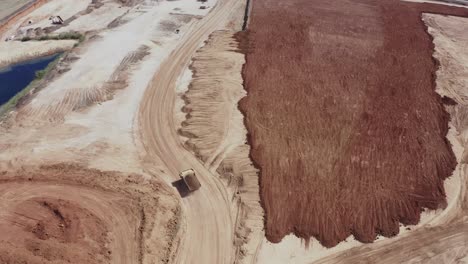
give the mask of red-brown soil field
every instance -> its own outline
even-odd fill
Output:
[[[246,123],[252,148],[251,157],[261,171],[261,197],[266,215],[266,237],[273,242],[278,242],[290,232],[307,240],[315,236],[324,246],[331,247],[353,234],[361,242],[372,242],[378,235],[393,236],[399,233],[399,224],[417,224],[424,208],[435,209],[446,205],[443,181],[450,176],[457,162],[446,137],[449,117],[444,108],[440,96],[435,93],[435,73],[438,63],[432,58],[433,48],[432,40],[420,18],[423,11],[468,16],[468,11],[450,7],[394,1],[360,0],[333,1],[325,0],[258,0],[253,2],[248,33],[241,37],[247,60],[243,73],[248,94],[239,104],[246,117]]]

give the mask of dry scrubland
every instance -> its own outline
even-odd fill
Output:
[[[241,103],[241,110],[245,113],[252,149],[251,156],[261,170],[261,196],[266,215],[266,235],[271,242],[279,242],[287,233],[294,232],[297,236],[307,239],[314,236],[325,246],[333,246],[352,234],[360,241],[372,242],[378,234],[391,237],[399,232],[399,224],[417,224],[423,208],[435,209],[445,206],[444,179],[450,176],[456,164],[455,157],[446,138],[449,116],[444,109],[440,96],[435,93],[435,72],[438,64],[432,59],[433,43],[421,18],[421,12],[425,11],[468,16],[467,10],[425,4],[402,3],[398,1],[310,1],[300,0],[284,2],[264,0],[254,2],[247,36],[241,36],[247,55],[247,63],[244,70],[245,84],[249,94]]]

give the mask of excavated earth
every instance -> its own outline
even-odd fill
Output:
[[[290,232],[307,240],[315,236],[324,246],[331,247],[344,240],[350,235],[363,242],[372,242],[377,235],[392,236],[398,234],[400,224],[417,224],[422,210],[445,207],[444,180],[450,176],[456,165],[455,157],[447,138],[449,116],[444,109],[441,98],[435,91],[435,72],[439,63],[432,58],[433,48],[432,40],[421,18],[422,11],[464,16],[468,16],[468,10],[428,4],[405,3],[396,1],[351,0],[337,2],[321,0],[312,1],[298,0],[283,2],[270,0],[254,1],[248,34],[240,36],[247,56],[247,63],[243,72],[248,96],[241,101],[241,109],[246,116],[246,124],[250,134],[251,157],[261,170],[260,193],[266,216],[266,237],[273,242],[278,242]]]
[[[382,239],[376,243],[358,246],[323,258],[312,263],[336,264],[341,263],[383,263],[387,264],[400,263],[426,263],[430,264],[447,263],[459,263],[466,259],[468,252],[468,222],[466,217],[468,208],[467,181],[468,120],[468,92],[466,88],[468,84],[467,76],[468,72],[468,51],[466,47],[468,43],[468,37],[466,33],[468,29],[468,18],[431,14],[423,14],[423,19],[434,39],[435,49],[434,57],[441,63],[437,71],[437,85],[436,90],[448,104],[444,105],[451,118],[448,138],[453,145],[453,149],[459,163],[451,178],[444,183],[447,193],[448,207],[441,211],[435,213],[433,218],[428,221],[426,213],[424,219],[425,223],[419,224],[411,231],[394,239]],[[311,264],[313,261],[304,261]]]
[[[165,192],[160,183],[153,180],[148,180],[139,175],[125,175],[115,172],[105,172],[93,169],[88,169],[72,164],[58,164],[38,167],[30,167],[1,172],[0,185],[0,231],[2,235],[0,239],[0,263],[32,263],[155,263],[160,257],[154,253],[160,250],[169,250],[170,246],[166,241],[172,241],[172,233],[177,226],[177,213],[163,206],[159,197]],[[162,236],[153,235],[161,228],[173,230]],[[167,226],[157,226],[162,222],[167,221]]]
[[[197,51],[190,66],[193,76],[187,91],[180,97],[184,100],[182,110],[186,117],[181,123],[180,133],[185,140],[186,147],[194,152],[199,159],[209,168],[218,172],[228,190],[233,204],[232,209],[235,213],[232,220],[236,223],[235,235],[236,263],[252,263],[255,250],[263,235],[263,211],[259,203],[258,172],[249,158],[250,147],[246,143],[246,130],[243,123],[243,117],[237,106],[239,100],[246,94],[242,84],[241,70],[244,63],[244,55],[238,52],[238,41],[236,41],[234,31],[220,30],[212,33],[204,46]]]

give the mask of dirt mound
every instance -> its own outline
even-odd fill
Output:
[[[249,263],[258,243],[257,239],[263,236],[263,211],[259,203],[258,173],[249,158],[250,147],[246,143],[246,130],[243,124],[243,116],[237,108],[238,101],[246,94],[242,84],[241,68],[244,62],[244,56],[237,51],[238,43],[234,37],[235,32],[222,30],[213,32],[203,47],[199,49],[193,58],[193,62],[190,67],[193,72],[193,77],[187,91],[182,97],[185,103],[182,109],[186,112],[186,117],[179,132],[187,138],[186,147],[194,151],[198,158],[203,161],[206,167],[217,170],[232,197],[232,204],[238,204],[236,223],[236,239],[234,243],[236,247],[236,263]]]
[[[158,231],[174,226],[175,213],[159,205],[160,194],[165,192],[158,183],[146,180],[138,175],[125,176],[115,172],[104,172],[86,169],[73,165],[58,165],[38,168],[28,168],[17,171],[3,172],[0,177],[0,244],[0,263],[139,263],[144,260],[149,263],[162,262],[160,251],[170,251],[168,241],[172,241],[174,234]],[[145,251],[150,247],[155,249],[151,251]]]
[[[333,246],[352,234],[360,241],[372,242],[378,234],[391,237],[399,232],[399,223],[416,224],[424,207],[434,209],[444,206],[445,196],[443,181],[451,175],[456,163],[454,155],[446,138],[449,117],[443,108],[441,97],[434,92],[434,76],[437,66],[432,57],[433,48],[431,40],[420,17],[422,9],[468,15],[468,11],[444,7],[437,9],[431,5],[406,4],[398,1],[351,0],[338,2],[301,0],[282,2],[265,0],[254,2],[249,29],[246,66],[244,72],[248,96],[240,102],[246,117],[246,124],[251,136],[252,158],[261,170],[261,196],[266,214],[266,234],[269,241],[278,242],[287,234],[292,232],[305,239],[315,236],[324,246]]]

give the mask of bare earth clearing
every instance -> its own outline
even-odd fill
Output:
[[[244,263],[359,263],[446,262],[467,257],[468,225],[465,220],[465,166],[466,118],[464,83],[468,58],[465,19],[424,14],[442,67],[437,73],[437,92],[456,101],[446,108],[452,119],[447,136],[454,151],[453,155],[446,140],[448,115],[434,91],[431,75],[437,70],[432,60],[431,40],[419,16],[421,11],[441,11],[438,6],[364,1],[345,1],[339,4],[318,0],[308,11],[293,7],[297,4],[311,5],[308,1],[282,2],[281,12],[273,13],[274,20],[264,24],[288,32],[291,25],[302,33],[292,37],[280,36],[266,48],[276,51],[269,58],[281,60],[279,64],[257,59],[267,67],[247,78],[247,87],[268,72],[269,79],[263,81],[265,95],[252,93],[263,115],[253,120],[248,111],[247,120],[274,135],[268,124],[278,122],[265,105],[272,96],[279,103],[274,109],[305,120],[315,119],[314,124],[302,123],[295,129],[294,117],[280,119],[288,137],[277,136],[273,144],[262,144],[290,159],[271,160],[271,165],[307,171],[313,156],[298,164],[293,149],[305,148],[311,139],[296,132],[311,127],[326,128],[331,137],[344,131],[344,135],[353,135],[352,148],[341,147],[347,141],[318,142],[319,158],[335,158],[337,167],[347,163],[335,157],[348,157],[353,165],[335,178],[368,168],[385,170],[388,174],[379,174],[368,169],[361,179],[366,181],[356,198],[372,194],[375,201],[402,198],[388,212],[407,217],[408,222],[418,222],[421,205],[435,208],[444,203],[444,186],[448,197],[446,209],[422,213],[421,224],[405,230],[386,216],[369,218],[371,224],[385,224],[379,233],[392,235],[399,231],[402,235],[362,246],[358,243],[342,243],[328,251],[316,251],[315,242],[310,250],[300,243],[292,249],[288,241],[275,247],[264,241],[263,213],[259,203],[258,173],[248,156],[250,151],[237,102],[246,95],[242,88],[241,67],[245,60],[238,44],[251,58],[264,43],[257,41],[249,49],[242,34],[234,37],[242,22],[245,2],[234,0],[209,0],[204,10],[197,1],[50,0],[37,2],[37,6],[16,17],[0,29],[2,36],[43,34],[44,27],[54,34],[76,31],[86,35],[85,41],[75,48],[75,41],[0,42],[0,65],[48,53],[57,49],[69,50],[57,65],[1,123],[0,152],[0,241],[0,263]],[[296,215],[293,231],[309,239],[310,233],[300,231],[310,208],[321,209],[314,200],[296,201],[307,187],[329,181],[325,178],[315,178],[313,184],[304,180],[300,189],[282,190],[288,183],[277,186],[274,202],[285,203],[284,197],[291,199],[280,210]],[[172,184],[179,179],[178,172],[188,168],[194,168],[202,184],[201,190],[182,198]],[[320,80],[295,82],[294,69],[312,71],[310,76],[321,76]],[[415,178],[405,177],[410,161],[399,161],[406,155],[420,163]],[[383,147],[394,159],[378,168],[373,163]],[[59,13],[67,20],[63,26],[51,27],[48,16]],[[277,2],[266,0],[255,4],[269,11],[278,8]],[[344,177],[336,185],[349,187],[349,197],[354,197],[352,180]],[[261,12],[253,21],[251,36],[269,33],[256,31],[255,20],[271,19]],[[293,25],[283,16],[295,9],[299,25]],[[355,217],[356,227],[367,226],[352,209],[345,211]],[[368,175],[388,175],[381,187]],[[312,45],[313,62],[300,52]],[[290,221],[277,226],[283,234],[291,230]],[[362,240],[373,239],[375,230],[364,230]],[[336,87],[345,87],[349,101],[338,95]],[[334,245],[347,234],[329,234]],[[400,175],[402,184],[393,186],[393,175]],[[337,219],[333,211],[324,211],[321,216]],[[338,202],[329,208],[345,208],[350,204]],[[455,156],[459,163],[450,179],[443,182],[455,166]],[[395,143],[397,139],[402,142],[424,141],[417,145]],[[418,185],[435,191],[431,197]],[[341,229],[330,222],[325,230]],[[388,127],[385,131],[374,124],[383,122]],[[324,174],[327,168],[319,168],[314,175]],[[281,43],[293,46],[295,51],[288,51]],[[312,85],[320,91],[301,89]],[[422,150],[428,155],[409,155]],[[442,12],[464,12],[448,8]],[[331,128],[326,118],[335,120]],[[275,69],[282,63],[288,69]],[[301,91],[291,95],[291,88]],[[294,64],[295,60],[309,68]],[[299,104],[287,103],[295,99]]]
[[[38,83],[16,109],[4,117],[1,128],[2,134],[0,141],[0,166],[5,173],[5,190],[12,184],[18,184],[18,193],[0,193],[4,216],[0,220],[2,230],[13,221],[17,222],[16,237],[0,245],[5,261],[21,260],[33,263],[61,263],[69,261],[73,263],[164,263],[179,258],[205,263],[221,239],[225,252],[215,257],[219,259],[235,259],[233,236],[220,232],[212,232],[213,238],[205,243],[198,243],[211,228],[201,217],[186,217],[194,212],[231,218],[230,210],[215,210],[211,213],[204,212],[206,199],[191,199],[199,204],[181,212],[175,188],[158,180],[162,177],[175,177],[182,168],[168,173],[160,157],[147,156],[142,148],[138,130],[134,128],[140,103],[153,75],[175,47],[186,42],[199,27],[207,24],[202,19],[211,9],[201,10],[197,1],[132,1],[128,3],[117,1],[98,1],[99,5],[84,1],[51,0],[22,16],[18,16],[7,25],[5,36],[18,32],[27,32],[30,27],[50,27],[49,15],[59,13],[70,22],[52,30],[67,32],[73,29],[87,35],[86,40],[64,56],[53,70]],[[192,39],[190,51],[195,51],[212,31],[230,22],[232,12],[242,6],[242,2],[228,1],[219,6],[213,1],[209,1],[210,6],[220,7],[203,31]],[[179,243],[198,244],[205,253],[200,255],[200,250],[184,251],[184,257],[174,243],[176,235],[185,239]],[[0,50],[21,55],[27,48],[17,41],[0,44]],[[40,54],[49,52],[50,44],[33,40],[32,45],[38,45]],[[78,164],[67,170],[67,165],[51,172],[48,168],[56,164]],[[123,197],[134,182],[137,197]],[[146,245],[142,244],[139,233],[149,241],[158,240]],[[173,105],[163,111],[173,117]],[[190,60],[193,52],[188,52],[181,58]],[[43,175],[31,180],[21,178],[39,174]],[[139,205],[144,199],[150,199],[153,203]],[[218,230],[232,223],[223,221]],[[140,210],[150,209],[142,218]],[[195,236],[184,235],[190,231],[196,231]],[[87,177],[92,177],[96,182],[86,182]],[[175,29],[180,29],[180,34],[174,34]],[[26,22],[30,19],[35,22],[31,25]],[[32,194],[23,197],[20,192]],[[199,226],[190,225],[198,220]],[[111,190],[112,184],[120,187]],[[21,206],[32,210],[22,211]],[[89,20],[97,22],[86,25]],[[215,205],[220,200],[212,200]],[[103,235],[95,238],[95,233]]]
[[[186,118],[183,122],[179,132],[189,139],[184,144],[195,153],[207,168],[218,173],[227,188],[235,218],[237,254],[247,263],[253,262],[255,249],[263,236],[263,211],[259,202],[258,174],[249,157],[250,148],[246,143],[246,130],[243,124],[243,116],[237,108],[237,102],[246,95],[242,85],[241,69],[244,62],[244,57],[238,50],[238,44],[232,31],[215,31],[210,37],[204,46],[197,51],[189,68],[193,71],[193,78],[186,93],[182,96],[185,102],[182,109],[186,114]]]
[[[275,243],[291,232],[307,240],[315,236],[324,246],[333,247],[352,234],[358,241],[371,242],[379,235],[388,237],[396,235],[400,229],[400,224],[418,224],[423,208],[436,209],[446,206],[443,181],[452,174],[456,164],[455,157],[446,138],[449,118],[442,105],[442,100],[435,92],[435,83],[432,77],[436,69],[432,56],[431,40],[420,17],[422,9],[452,14],[468,15],[465,9],[401,3],[397,1],[343,1],[339,3],[327,1],[290,1],[286,3],[266,0],[254,2],[249,29],[246,67],[244,72],[248,94],[241,102],[241,108],[246,114],[246,123],[251,136],[252,157],[261,169],[261,196],[266,215],[266,237]]]
[[[449,96],[457,104],[445,106],[451,117],[450,128],[448,138],[457,157],[458,164],[451,179],[457,182],[455,186],[446,185],[449,203],[446,209],[442,211],[415,229],[401,236],[386,240],[382,240],[365,246],[360,246],[331,255],[313,263],[361,263],[365,262],[392,263],[464,263],[468,258],[468,223],[466,219],[468,198],[466,193],[468,174],[466,168],[466,153],[468,153],[467,138],[468,132],[467,125],[468,121],[467,108],[466,76],[468,72],[468,53],[466,49],[468,39],[465,33],[468,29],[468,19],[464,18],[430,14],[423,14],[423,18],[429,29],[429,33],[434,37],[435,51],[434,57],[440,61],[440,67],[437,72],[437,86],[436,91],[442,96]],[[312,254],[295,261],[299,263],[310,263],[316,259]]]
[[[29,2],[31,1],[29,0],[4,0],[0,2],[0,22],[9,16]]]
[[[120,175],[114,172],[103,172],[96,170],[84,169],[78,166],[61,164],[52,166],[24,168],[17,171],[2,173],[0,184],[1,209],[0,218],[0,231],[2,235],[0,242],[0,263],[63,263],[153,263],[159,260],[158,251],[152,251],[151,248],[166,249],[170,246],[163,243],[170,240],[171,233],[155,235],[154,231],[159,229],[162,220],[172,223],[177,218],[165,219],[175,215],[160,200],[161,194],[165,192],[160,183],[146,179],[139,175]]]
[[[20,224],[28,226],[11,247],[27,249],[17,253],[26,259],[48,263],[71,261],[77,263],[109,262],[118,263],[114,258],[121,258],[123,263],[231,263],[252,262],[255,258],[255,250],[262,238],[261,209],[258,203],[258,189],[256,172],[248,159],[248,148],[245,144],[245,131],[242,127],[240,112],[236,112],[237,139],[233,143],[222,137],[219,157],[211,166],[202,164],[185,148],[177,131],[180,126],[175,120],[176,86],[177,80],[189,64],[194,53],[214,30],[239,27],[246,2],[232,0],[208,1],[209,9],[199,9],[200,4],[195,1],[88,1],[51,0],[23,16],[19,16],[5,28],[5,36],[30,34],[34,37],[42,31],[35,28],[50,27],[49,15],[62,13],[66,22],[63,26],[51,28],[53,34],[77,30],[86,35],[85,41],[65,54],[57,65],[2,122],[0,166],[13,175],[26,164],[33,168],[56,163],[67,164],[74,163],[78,170],[98,169],[96,173],[105,175],[109,170],[116,182],[134,182],[127,175],[139,175],[135,183],[141,188],[141,196],[150,197],[144,187],[153,180],[161,189],[153,190],[157,200],[155,211],[129,220],[120,233],[137,232],[136,236],[121,235],[130,241],[138,241],[138,233],[143,222],[154,221],[153,228],[142,228],[148,238],[159,237],[158,244],[148,246],[129,244],[129,251],[122,248],[108,251],[107,242],[112,240],[110,226],[118,226],[107,221],[110,215],[118,217],[112,210],[122,205],[108,203],[109,210],[99,209],[96,205],[80,203],[79,193],[95,192],[95,203],[105,202],[107,198],[100,192],[95,184],[79,183],[77,187],[69,187],[68,176],[81,180],[84,175],[63,170],[53,174],[46,185],[28,181],[25,191],[30,192],[37,184],[38,192],[48,191],[50,183],[62,186],[47,198],[38,196],[22,198],[18,195],[18,201],[6,201],[8,216],[15,213],[14,204],[23,204],[36,209],[41,215],[25,214],[25,218],[35,218],[37,222],[21,220]],[[180,170],[195,168],[204,188],[182,200],[171,185],[178,177]],[[241,54],[235,51],[237,44],[230,33],[219,49],[226,49],[237,56],[234,69],[240,82]],[[24,247],[31,240],[39,247],[53,241],[55,253],[61,248],[62,255],[35,254],[35,249]],[[0,46],[0,50],[8,49],[14,54],[23,54],[27,48],[16,40]],[[73,219],[87,218],[81,215],[89,215],[89,220],[80,222],[81,229],[63,230],[61,224],[77,225]],[[31,45],[44,46],[38,50],[40,54],[49,53],[49,43],[32,41]],[[85,242],[79,239],[94,231],[103,234],[101,241],[90,236]],[[235,104],[242,93],[242,87],[238,82],[235,86],[238,95],[228,102]],[[79,258],[78,248],[85,254],[92,252],[96,259]],[[107,185],[106,177],[95,176],[96,182]],[[138,209],[131,199],[121,201]],[[66,244],[61,236],[71,237],[72,243]],[[123,214],[139,216],[137,212],[129,210]],[[111,191],[120,198],[122,191]],[[8,258],[13,259],[18,257],[14,252]],[[35,237],[36,232],[46,240]],[[50,226],[42,223],[50,219]],[[230,113],[236,106],[229,106]],[[65,193],[71,193],[67,201]],[[164,212],[164,218],[157,213]],[[10,250],[4,245],[5,252]]]

